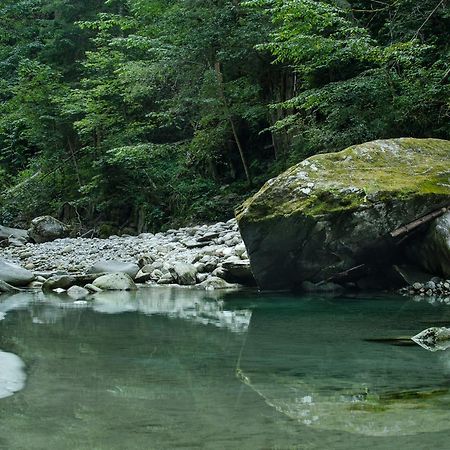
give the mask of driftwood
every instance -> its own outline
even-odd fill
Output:
[[[422,225],[427,223],[441,216],[450,210],[449,204],[448,206],[442,208],[438,210],[432,212],[413,221],[398,228],[390,233],[391,238],[396,238],[401,237],[416,229]]]

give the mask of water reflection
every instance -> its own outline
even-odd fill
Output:
[[[21,390],[25,385],[26,376],[25,373],[25,366],[22,360],[15,354],[4,352],[0,350],[0,399],[8,397]]]
[[[437,321],[450,319],[448,307],[395,298],[366,299],[305,297],[275,297],[264,300],[254,294],[233,293],[229,297],[186,289],[155,288],[134,293],[112,292],[94,296],[85,308],[62,296],[26,295],[22,293],[3,298],[0,308],[8,317],[0,325],[3,336],[15,336],[12,345],[0,339],[0,346],[21,356],[31,369],[28,388],[13,399],[0,403],[0,433],[9,443],[19,439],[26,449],[26,437],[33,433],[37,448],[74,448],[74,441],[81,448],[147,448],[150,436],[154,448],[201,448],[212,439],[215,444],[205,448],[361,448],[368,443],[380,443],[380,437],[390,436],[389,445],[370,448],[430,448],[429,443],[414,447],[416,437],[399,440],[400,436],[417,436],[417,440],[450,429],[450,352],[430,353],[417,346],[392,346],[380,342],[395,336],[412,336]],[[47,441],[54,431],[54,441]]]
[[[33,323],[38,324],[53,324],[61,320],[69,310],[76,309],[91,308],[97,312],[107,314],[119,314],[129,312],[138,312],[148,316],[163,315],[172,318],[182,319],[204,325],[213,325],[217,327],[240,333],[246,332],[249,326],[252,314],[250,310],[228,310],[224,309],[223,293],[191,289],[171,288],[149,288],[134,292],[113,291],[97,293],[86,302],[75,302],[64,294],[23,292],[3,297],[0,306],[0,320],[8,311],[25,308],[31,304],[40,304],[44,307],[30,309]]]
[[[253,313],[252,322],[237,369],[238,378],[277,411],[302,424],[318,429],[342,431],[370,436],[394,436],[443,431],[450,428],[449,352],[439,355],[425,352],[419,347],[401,347],[364,341],[365,339],[389,335],[413,335],[409,330],[419,326],[417,321],[435,313],[430,306],[409,301],[395,302],[350,303],[346,300],[315,299],[290,310],[271,311],[267,314],[257,309]],[[277,336],[276,346],[266,336]],[[440,319],[446,317],[441,311]]]
[[[117,292],[99,293],[94,296],[93,309],[98,312],[112,314],[135,311],[142,313],[149,316],[156,315],[162,315],[174,318],[186,320],[205,325],[212,325],[222,328],[226,328],[234,332],[244,332],[248,329],[252,313],[248,310],[224,310],[224,301],[217,297],[209,297],[203,292],[194,290],[170,288],[166,289],[160,289],[144,290],[139,293],[133,292],[121,293]]]

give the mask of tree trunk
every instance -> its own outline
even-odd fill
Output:
[[[225,94],[223,84],[223,75],[222,75],[219,62],[216,62],[215,65],[216,76],[218,85],[219,94],[221,98],[228,120],[230,124],[234,139],[238,148],[241,160],[249,186],[253,186],[252,180],[243,148],[240,141],[235,124],[228,105]]]

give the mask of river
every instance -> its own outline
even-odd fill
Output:
[[[93,302],[76,304],[62,296],[28,292],[0,296],[0,361],[10,361],[0,369],[0,426],[0,449],[90,449],[292,449],[410,449],[447,448],[450,425],[450,351],[430,352],[406,339],[398,341],[394,338],[411,336],[428,327],[450,324],[450,307],[396,296],[371,294],[348,297],[301,296],[240,291],[229,293],[208,292],[190,289],[151,288],[132,293],[99,293]]]

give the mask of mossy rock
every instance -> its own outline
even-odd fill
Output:
[[[237,218],[242,235],[248,250],[253,272],[258,283],[264,289],[294,288],[306,280],[316,282],[328,279],[334,275],[362,263],[385,264],[391,255],[392,242],[386,239],[391,231],[450,202],[450,142],[436,139],[401,138],[375,141],[347,148],[341,152],[315,155],[292,167],[279,176],[267,182],[258,193],[244,203],[237,211]]]

